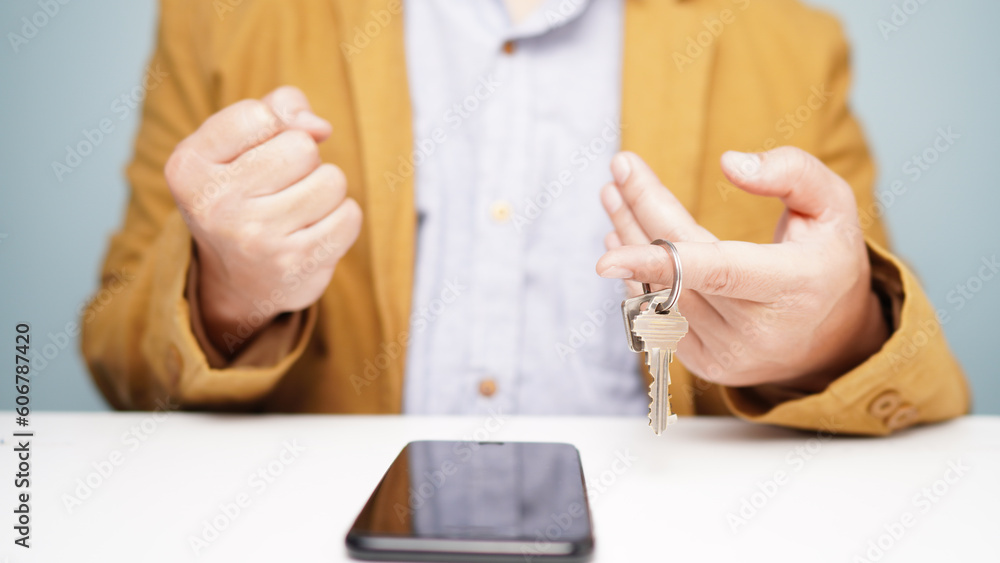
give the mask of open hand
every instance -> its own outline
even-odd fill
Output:
[[[700,225],[636,154],[622,152],[611,161],[615,182],[602,188],[602,200],[616,230],[606,237],[607,252],[598,262],[597,271],[601,276],[669,286],[674,276],[672,260],[664,249],[649,243],[658,237],[675,243],[683,266],[683,289],[677,306],[689,322],[689,334],[679,343],[678,358],[696,375],[729,387],[775,383],[807,392],[816,392],[875,353],[889,336],[878,299],[872,290],[869,260],[851,187],[816,158],[796,148],[784,147],[761,154],[728,152],[721,157],[723,171],[734,185],[752,194],[780,198],[787,207],[777,226],[773,245],[721,240]],[[635,294],[637,284],[629,284]]]

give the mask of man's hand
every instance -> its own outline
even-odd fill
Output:
[[[195,241],[199,266],[198,292],[202,316],[209,338],[216,348],[231,355],[234,351],[224,344],[225,333],[236,335],[236,326],[251,320],[254,327],[264,326],[281,312],[304,309],[319,299],[330,282],[336,264],[354,242],[360,232],[361,210],[355,201],[346,197],[347,182],[340,168],[320,160],[318,144],[331,135],[331,125],[311,112],[306,96],[296,88],[282,86],[261,100],[243,100],[223,109],[206,120],[197,131],[177,145],[165,168],[166,180]],[[271,302],[274,311],[258,322],[261,312],[254,302]],[[280,303],[272,301],[274,291],[282,291]]]
[[[728,387],[775,383],[806,392],[816,392],[875,353],[888,337],[888,329],[871,285],[869,260],[859,224],[854,194],[848,184],[814,157],[798,149],[785,146],[759,155],[729,152],[722,156],[722,170],[734,185],[752,194],[781,198],[787,208],[777,225],[773,244],[721,241],[697,222],[636,154],[622,152],[611,162],[615,183],[603,187],[602,200],[616,230],[606,238],[607,253],[598,261],[597,270],[601,276],[670,285],[674,275],[672,261],[664,249],[649,242],[660,237],[675,243],[683,266],[683,289],[678,306],[689,321],[689,334],[679,343],[678,356],[693,373]]]

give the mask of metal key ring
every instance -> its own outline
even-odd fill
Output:
[[[682,269],[678,251],[674,245],[669,241],[662,239],[657,239],[650,244],[662,246],[673,258],[675,274],[671,290],[666,301],[656,305],[655,313],[662,314],[667,313],[674,308],[679,297],[682,283]],[[648,283],[642,282],[642,289],[644,293],[650,293],[651,289]]]

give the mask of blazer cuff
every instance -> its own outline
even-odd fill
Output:
[[[232,337],[239,339],[241,345],[239,351],[230,357],[216,348],[208,337],[201,315],[201,310],[197,288],[199,264],[196,254],[196,249],[192,246],[192,257],[188,270],[185,295],[187,301],[192,331],[204,354],[210,367],[217,369],[240,367],[255,367],[262,368],[275,365],[294,349],[304,325],[305,312],[301,311],[280,314],[265,327],[257,329],[247,326],[248,334],[246,338]]]
[[[723,399],[732,413],[749,421],[834,433],[884,435],[920,422],[934,422],[958,416],[969,410],[969,390],[961,369],[949,350],[938,316],[913,275],[898,259],[870,240],[866,240],[871,266],[873,287],[882,301],[891,331],[890,337],[880,350],[860,365],[836,379],[823,392],[815,394],[798,393],[773,385],[738,388],[723,388]]]
[[[197,300],[191,279],[196,275],[191,236],[179,212],[174,212],[167,221],[155,252],[158,257],[148,320],[166,329],[149,331],[142,348],[156,376],[167,389],[171,397],[186,406],[223,408],[229,406],[245,406],[263,398],[302,355],[314,330],[318,309],[315,305],[306,310],[275,320],[275,326],[269,326],[254,337],[230,362],[208,342],[196,306]]]

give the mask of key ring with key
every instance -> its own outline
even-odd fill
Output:
[[[674,245],[669,241],[662,239],[658,239],[650,243],[653,245],[658,245],[664,248],[671,255],[674,265],[674,280],[671,286],[671,291],[666,301],[657,304],[655,312],[659,314],[666,314],[675,306],[680,294],[682,279],[682,269],[678,251]],[[652,293],[650,283],[642,282],[642,290],[644,294]]]
[[[650,243],[663,247],[671,255],[674,265],[674,280],[665,299],[661,298],[666,289],[652,293],[649,283],[642,283],[643,294],[632,298],[627,299],[622,302],[622,310],[630,349],[634,352],[642,352],[642,344],[640,339],[635,335],[633,330],[635,318],[642,312],[642,305],[654,306],[654,312],[658,314],[669,314],[675,307],[680,294],[682,282],[682,269],[678,251],[671,242],[662,239],[658,239]]]
[[[652,292],[648,283],[642,283],[644,294],[623,301],[622,308],[630,350],[644,354],[651,379],[649,390],[650,403],[649,410],[649,425],[658,436],[677,419],[671,408],[669,388],[670,382],[669,365],[680,341],[688,331],[689,324],[676,307],[681,287],[682,273],[679,255],[675,246],[666,240],[658,239],[651,243],[663,247],[672,258],[674,265],[674,280],[669,289]]]

